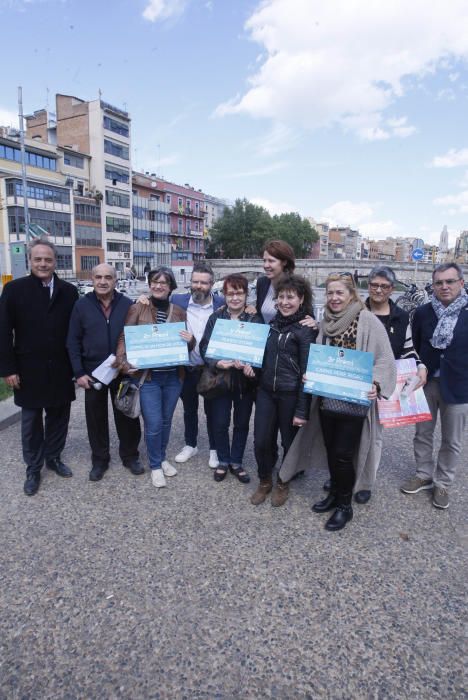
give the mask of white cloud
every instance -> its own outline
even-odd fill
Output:
[[[381,140],[393,137],[408,137],[415,128],[406,124],[394,126],[385,123],[384,112],[409,89],[409,77],[420,79],[441,67],[446,70],[453,67],[456,59],[468,57],[468,3],[464,0],[434,0],[429,4],[424,0],[394,0],[390,3],[377,3],[373,0],[362,0],[358,3],[345,0],[323,3],[316,0],[264,0],[247,20],[246,31],[261,48],[262,56],[258,71],[248,77],[249,87],[244,93],[219,105],[215,115],[247,114],[255,118],[268,118],[285,124],[315,129],[337,124],[358,134],[362,139]]]
[[[266,134],[256,141],[249,141],[246,145],[249,150],[254,150],[259,157],[270,157],[284,151],[288,150],[298,143],[299,136],[295,131],[286,125],[276,122]]]
[[[348,226],[358,230],[363,236],[375,239],[380,239],[401,234],[400,226],[391,220],[379,220],[374,218],[375,214],[375,209],[379,205],[366,202],[353,202],[345,200],[334,203],[323,211],[320,220],[328,221],[333,226]]]
[[[270,173],[275,172],[284,168],[288,166],[286,162],[275,162],[261,167],[252,169],[247,171],[243,171],[235,173],[230,173],[225,176],[229,178],[233,178],[256,177],[266,175]]]
[[[264,198],[250,198],[250,201],[257,206],[261,206],[268,210],[271,215],[278,215],[282,213],[288,213],[295,212],[297,209],[292,205],[286,202],[274,202],[268,199]]]
[[[434,199],[433,203],[437,206],[446,207],[446,213],[450,215],[464,214],[468,213],[468,190],[463,190],[458,193],[453,195],[448,195]]]
[[[468,148],[458,150],[454,149],[450,149],[445,155],[439,156],[434,157],[431,164],[434,167],[452,168],[453,167],[468,166]]]
[[[18,114],[10,110],[0,107],[0,126],[11,126],[9,127],[19,128],[19,119]]]
[[[175,19],[183,13],[187,4],[188,0],[150,0],[143,12],[143,17],[150,22],[163,21],[171,19]]]

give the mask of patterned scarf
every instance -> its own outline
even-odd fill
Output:
[[[463,288],[460,294],[450,305],[445,306],[433,295],[431,301],[432,306],[438,319],[438,322],[430,342],[433,347],[437,349],[445,349],[451,344],[453,337],[454,329],[461,311],[466,305],[468,300],[468,296]]]
[[[337,313],[332,312],[327,306],[325,306],[323,318],[323,322],[324,334],[328,337],[332,338],[345,332],[352,322],[364,307],[362,301],[351,301],[341,312]]]
[[[283,316],[278,310],[275,316],[270,322],[271,326],[276,329],[280,332],[285,328],[303,319],[306,315],[306,311],[303,309],[298,309],[294,314],[287,316]]]

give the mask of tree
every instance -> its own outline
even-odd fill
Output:
[[[253,204],[244,199],[237,199],[233,208],[226,208],[223,215],[212,228],[210,234],[210,239],[207,246],[207,257],[216,258],[255,258],[261,256],[265,243],[271,239],[282,239],[290,244],[298,258],[309,256],[312,245],[318,238],[317,232],[312,228],[307,220],[301,218],[298,213],[291,213],[272,216],[262,207]]]
[[[253,204],[244,199],[237,199],[233,208],[226,208],[222,217],[215,223],[210,232],[210,238],[207,248],[207,256],[214,258],[224,257],[229,258],[243,258],[258,257],[261,253],[263,244],[272,236],[272,222],[271,217],[267,210],[262,207]]]

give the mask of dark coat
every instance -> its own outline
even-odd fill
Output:
[[[438,319],[430,302],[416,309],[413,319],[412,329],[414,346],[421,360],[428,367],[428,380],[432,378],[437,370],[440,370],[440,389],[443,400],[448,404],[459,404],[468,403],[468,303],[460,312],[454,331],[452,342],[446,349],[436,349],[431,345],[430,340],[437,325]]]
[[[265,275],[261,275],[257,280],[256,287],[256,305],[257,313],[262,317],[261,309],[266,297],[271,284],[271,280]]]
[[[75,378],[78,378],[86,374],[91,375],[96,368],[111,354],[116,354],[117,343],[124,327],[125,321],[129,308],[133,304],[132,300],[115,290],[111,305],[110,319],[106,319],[99,300],[94,291],[87,294],[76,303],[71,316],[67,340],[67,347]]]
[[[188,305],[192,295],[188,292],[183,294],[173,294],[170,299],[170,300],[174,305],[178,306],[187,311]],[[213,306],[213,310],[215,311],[226,303],[224,297],[218,294],[214,294],[216,295],[212,295]]]
[[[209,318],[206,325],[203,337],[199,345],[201,357],[208,366],[215,367],[218,361],[210,359],[205,357],[210,339],[217,320],[219,319],[232,320],[227,307],[223,306],[213,313]],[[241,393],[245,393],[254,389],[256,382],[256,378],[247,378],[242,371],[231,367],[232,387],[239,387]],[[244,311],[237,320],[245,322],[258,323],[262,324],[262,318],[257,314],[249,314]]]
[[[14,374],[19,374],[21,388],[14,391],[14,400],[17,405],[27,408],[38,408],[58,406],[74,400],[75,394],[71,367],[66,348],[66,340],[71,312],[79,294],[75,287],[54,275],[54,289],[52,298],[49,298],[49,290],[43,287],[41,280],[32,275],[7,283],[0,298],[0,376],[4,377]]]
[[[408,355],[404,348],[408,330],[409,320],[409,315],[406,311],[395,304],[392,299],[389,299],[390,312],[388,322],[384,323],[390,342],[395,359],[400,359],[402,356],[407,357]],[[368,309],[371,310],[369,297],[365,302]],[[377,314],[377,318],[381,319]]]

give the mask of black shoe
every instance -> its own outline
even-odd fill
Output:
[[[229,467],[229,465],[219,465],[215,470],[213,474],[214,479],[216,482],[220,482],[224,480],[228,471]]]
[[[345,527],[346,523],[352,520],[353,516],[353,511],[351,505],[339,505],[336,509],[334,513],[325,524],[325,529],[332,531],[337,531]]]
[[[364,504],[368,502],[370,500],[371,496],[371,491],[369,490],[363,490],[356,492],[354,495],[354,499],[356,503],[360,504]]]
[[[318,502],[312,506],[312,511],[319,513],[323,513],[331,510],[337,507],[338,503],[337,502],[336,493],[330,492],[326,497],[326,498]]]
[[[323,490],[328,491],[330,491],[331,487],[331,479],[329,479],[325,481],[323,485]]]
[[[72,477],[72,470],[66,465],[58,458],[50,459],[46,463],[47,468],[53,471],[58,475],[62,477],[67,478]]]
[[[40,471],[36,471],[28,473],[26,479],[24,483],[24,493],[29,496],[35,495],[39,489],[40,483]]]
[[[106,466],[100,465],[94,465],[91,470],[89,474],[89,480],[96,482],[96,481],[100,481],[103,477],[104,473],[107,471],[108,467],[106,464]]]
[[[143,466],[138,458],[124,462],[123,463],[126,468],[134,475],[140,475],[146,472]]]

